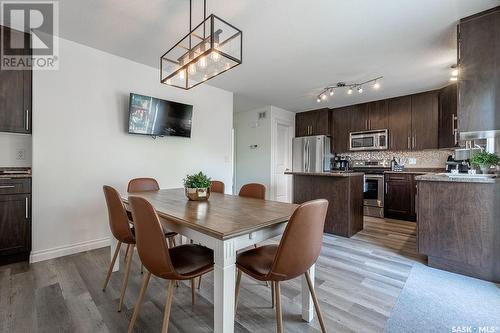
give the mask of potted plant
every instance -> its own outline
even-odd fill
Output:
[[[183,180],[185,189],[185,193],[188,199],[194,201],[208,200],[210,193],[211,179],[200,171],[200,172],[195,174],[189,175]]]
[[[481,151],[473,156],[471,160],[471,164],[475,166],[478,166],[483,174],[487,174],[493,171],[490,167],[498,165],[500,163],[500,159],[496,154],[485,152],[487,151]]]

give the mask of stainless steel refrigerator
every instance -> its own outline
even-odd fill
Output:
[[[318,136],[297,137],[293,139],[293,156],[292,172],[306,172],[315,173],[319,172],[330,171],[330,160],[331,156],[330,149],[330,138],[324,135]]]

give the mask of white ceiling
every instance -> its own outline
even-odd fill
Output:
[[[456,60],[455,25],[460,18],[499,5],[500,0],[258,0],[208,0],[208,13],[214,13],[243,31],[243,64],[208,82],[212,85],[235,92],[235,109],[241,112],[267,103],[293,111],[302,111],[319,107],[316,98],[322,87],[341,81],[357,82],[383,75],[381,90],[366,89],[362,96],[356,93],[351,96],[339,92],[324,105],[333,107],[434,89],[446,85],[450,72],[449,68]],[[159,56],[188,32],[188,0],[64,0],[60,2],[60,35],[65,38],[158,68]],[[202,0],[193,0],[195,24],[201,20]]]

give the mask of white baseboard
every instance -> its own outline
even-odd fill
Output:
[[[110,246],[110,237],[106,237],[104,238],[87,241],[82,242],[70,245],[61,246],[48,249],[44,250],[35,251],[31,252],[30,259],[30,263],[33,263],[56,258],[65,256],[81,252],[87,251],[104,247]]]

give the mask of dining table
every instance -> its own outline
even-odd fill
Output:
[[[164,230],[176,232],[184,238],[207,247],[214,251],[214,333],[234,333],[235,305],[236,260],[238,252],[262,242],[282,235],[284,231],[288,221],[298,205],[290,203],[258,199],[218,193],[211,193],[208,200],[202,201],[191,201],[187,199],[183,188],[176,189],[162,189],[158,191],[121,194],[124,205],[129,210],[128,197],[133,195],[147,199],[154,207]],[[308,288],[306,279],[302,276],[302,319],[309,322],[313,319],[314,313],[313,301]],[[314,264],[308,271],[314,283]],[[111,245],[111,257],[113,254],[117,243]],[[120,260],[116,260],[115,270],[117,270]]]

